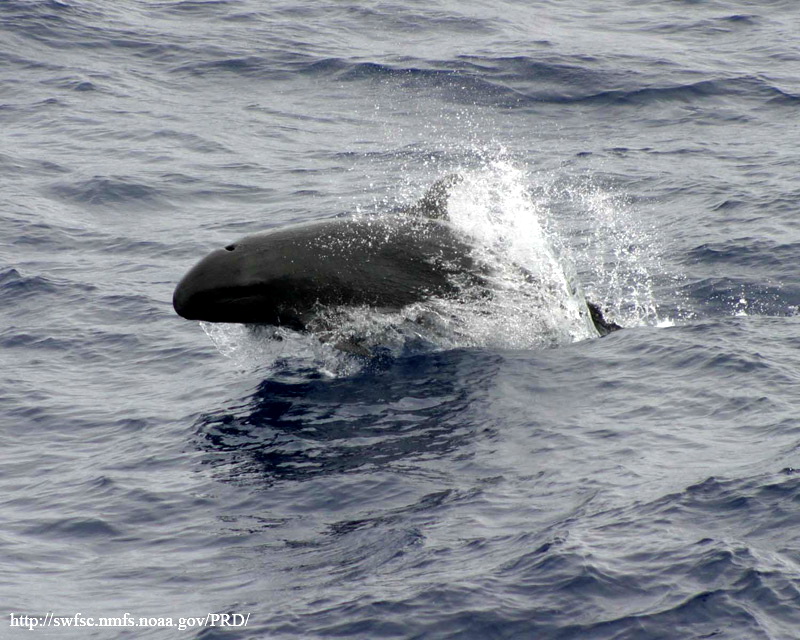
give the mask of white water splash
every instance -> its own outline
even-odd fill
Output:
[[[548,215],[546,224],[558,252],[581,272],[589,299],[601,306],[609,319],[625,327],[645,326],[671,326],[673,319],[659,317],[652,274],[662,273],[660,244],[654,231],[639,218],[636,211],[624,196],[585,179],[566,180],[562,177],[542,178],[538,190],[538,200]]]
[[[236,369],[241,370],[259,369],[271,376],[278,375],[288,371],[290,374],[298,368],[307,367],[322,375],[333,377],[350,375],[359,369],[358,363],[334,348],[332,344],[321,341],[311,334],[306,334],[280,327],[272,327],[257,325],[200,322],[201,327],[220,353],[231,361]]]
[[[533,348],[554,346],[598,336],[586,309],[585,299],[571,271],[556,254],[542,224],[542,212],[539,205],[532,200],[528,188],[528,175],[507,160],[495,160],[478,171],[464,172],[464,180],[454,188],[447,207],[452,223],[471,238],[476,257],[491,268],[490,295],[477,297],[466,305],[458,302],[464,332],[474,346],[505,348]]]

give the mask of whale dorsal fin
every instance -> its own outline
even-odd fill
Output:
[[[601,337],[609,334],[610,333],[621,329],[622,327],[616,323],[605,318],[599,305],[587,300],[587,306],[589,310],[591,319],[594,325]]]
[[[448,220],[447,204],[450,194],[451,189],[463,180],[462,176],[454,173],[445,176],[435,182],[418,202],[402,211],[405,213],[431,219]]]

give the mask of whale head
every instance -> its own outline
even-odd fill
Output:
[[[304,301],[293,293],[291,279],[280,259],[270,259],[270,251],[259,250],[258,246],[247,242],[237,242],[211,252],[186,273],[177,286],[173,295],[173,306],[177,314],[187,319],[212,322],[280,324],[295,328],[302,328],[303,323],[300,317]]]

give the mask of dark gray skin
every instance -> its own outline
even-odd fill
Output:
[[[366,306],[395,310],[430,297],[449,297],[458,295],[460,284],[478,283],[480,275],[466,245],[448,223],[399,215],[390,218],[336,219],[293,226],[248,236],[208,255],[186,274],[175,290],[173,302],[176,312],[187,319],[221,322],[270,324],[303,330],[311,323],[318,308],[336,306]]]
[[[212,322],[267,324],[302,330],[314,328],[318,309],[339,306],[367,306],[379,309],[396,310],[429,298],[454,298],[482,283],[484,267],[476,263],[466,241],[446,220],[446,205],[449,189],[460,180],[457,176],[448,176],[434,184],[420,201],[403,212],[392,216],[334,219],[292,226],[247,236],[206,256],[185,275],[174,290],[173,303],[176,312],[184,318]],[[590,314],[601,336],[619,328],[617,324],[607,322],[596,305],[588,303]]]

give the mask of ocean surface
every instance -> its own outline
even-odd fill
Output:
[[[0,637],[263,639],[796,639],[800,637],[800,7],[795,0],[426,1],[198,0],[2,0],[0,12]],[[172,311],[172,291],[183,274],[206,253],[251,232],[346,215],[395,215],[442,176],[462,175],[447,205],[454,225],[500,276],[488,298],[436,301],[392,316],[360,309],[341,319],[338,331],[369,340],[374,357],[348,355],[309,335],[185,321]],[[567,312],[585,295],[625,328],[601,339]],[[550,285],[537,289],[506,278],[520,265]],[[428,333],[414,330],[414,313],[437,317]],[[137,626],[101,627],[99,619],[126,616]],[[212,627],[209,614],[246,615]],[[55,627],[54,617],[73,619],[80,628]]]

